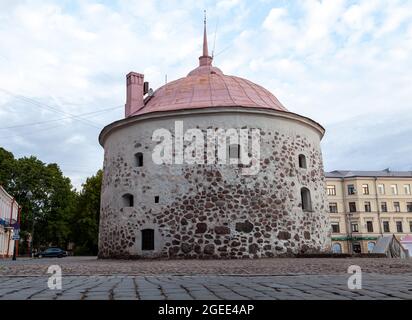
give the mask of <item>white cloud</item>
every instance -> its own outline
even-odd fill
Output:
[[[324,145],[325,162],[334,169],[344,164],[349,168],[348,155],[352,141],[365,147],[368,141],[375,146],[369,150],[389,150],[390,145],[383,146],[374,138],[378,130],[373,121],[402,117],[411,110],[412,93],[410,89],[412,64],[412,3],[405,1],[374,0],[360,1],[317,1],[281,2],[275,7],[271,1],[253,2],[234,0],[192,2],[188,0],[166,2],[162,1],[117,1],[113,2],[83,1],[65,2],[46,0],[40,1],[1,1],[0,7],[0,88],[39,101],[40,106],[0,91],[0,145],[14,152],[18,156],[35,154],[46,162],[58,162],[78,187],[83,178],[99,168],[102,162],[102,149],[97,143],[98,131],[105,125],[124,116],[122,108],[98,115],[91,115],[87,124],[72,119],[20,129],[1,130],[6,126],[66,117],[70,114],[80,114],[125,104],[125,75],[131,70],[145,73],[145,78],[154,89],[164,83],[166,73],[169,81],[185,76],[197,63],[202,41],[203,9],[207,8],[210,50],[213,42],[216,23],[219,19],[216,41],[215,64],[226,73],[245,77],[269,89],[292,111],[311,117],[325,126],[328,131]],[[351,130],[354,119],[372,119],[360,124],[362,131]],[[402,139],[406,131],[391,136]],[[398,125],[402,131],[407,124],[401,121]],[[357,163],[366,163],[364,158],[358,156]],[[364,141],[357,141],[358,134],[364,135]],[[61,113],[52,112],[49,107],[57,108]],[[391,160],[385,157],[383,161],[389,166]],[[73,163],[85,167],[72,169]],[[406,156],[405,163],[412,160]],[[402,162],[395,162],[401,168]]]

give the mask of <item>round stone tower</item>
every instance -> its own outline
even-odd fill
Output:
[[[266,89],[245,79],[227,75],[212,65],[212,57],[208,55],[206,26],[204,32],[203,54],[199,59],[199,65],[185,77],[166,84],[153,92],[149,91],[142,74],[132,72],[127,75],[127,88],[126,117],[107,126],[101,132],[99,140],[105,151],[99,234],[99,258],[251,258],[270,257],[290,254],[328,251],[330,244],[329,223],[326,208],[326,193],[320,141],[324,133],[323,127],[309,118],[290,112]],[[195,148],[189,148],[194,140],[198,141],[203,136],[205,140]],[[240,143],[242,137],[248,141],[247,145]],[[215,149],[208,147],[213,139]],[[160,144],[164,148],[158,153]],[[227,158],[220,159],[226,152]]]

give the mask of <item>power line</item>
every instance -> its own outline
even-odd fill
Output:
[[[18,99],[20,99],[27,102],[32,104],[40,108],[44,109],[58,113],[63,114],[67,116],[73,117],[73,119],[80,121],[83,123],[96,128],[100,128],[95,123],[86,119],[81,118],[78,116],[60,110],[43,103],[41,103],[31,98],[21,95],[15,94],[5,89],[1,88],[0,89],[0,90]]]
[[[17,125],[5,127],[0,127],[0,130],[11,129],[23,127],[33,126],[37,125],[42,124],[59,121],[73,118],[73,116],[68,116],[70,117],[65,117],[61,118],[48,120],[44,121],[28,123],[24,124]],[[92,112],[75,115],[78,117],[92,115],[93,115],[101,113],[124,107],[122,106],[119,106],[115,107],[104,109],[99,110]]]

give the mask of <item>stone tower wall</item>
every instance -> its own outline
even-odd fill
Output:
[[[329,219],[326,210],[326,192],[320,143],[321,135],[318,130],[302,121],[272,115],[268,112],[218,112],[205,114],[191,110],[190,114],[182,112],[169,117],[156,117],[135,121],[111,131],[106,137],[104,143],[105,150],[99,237],[99,258],[139,258],[143,257],[196,258],[258,258],[305,252],[317,252],[329,250],[330,242]],[[151,141],[154,129],[163,128],[174,131],[175,121],[183,121],[184,129],[197,128],[202,130],[221,128],[257,128],[261,130],[260,159],[260,170],[257,175],[245,176],[240,173],[241,168],[236,165],[210,165],[206,164],[156,165],[152,160],[152,152],[157,142]],[[155,237],[155,250],[143,251],[141,247],[141,229],[154,229]],[[302,210],[300,187],[305,187],[310,190],[313,210],[308,212]],[[124,207],[121,196],[127,193],[134,195],[134,207]],[[134,156],[138,151],[143,153],[144,165],[136,168]],[[299,168],[298,159],[299,154],[306,155],[307,169]],[[159,196],[159,203],[155,203],[154,196]]]

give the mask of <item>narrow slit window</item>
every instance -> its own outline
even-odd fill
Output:
[[[302,210],[305,211],[312,211],[312,206],[310,193],[309,189],[308,189],[304,187],[302,188],[301,189],[301,196]]]
[[[155,203],[159,203],[159,196],[155,196],[154,199]]]
[[[240,145],[236,144],[233,144],[229,145],[229,157],[232,159],[239,159],[240,157]]]
[[[135,156],[135,163],[136,167],[142,167],[143,165],[143,153],[139,152],[140,153],[136,153]]]
[[[301,154],[299,156],[299,167],[302,168],[307,168],[306,158],[305,155]]]

